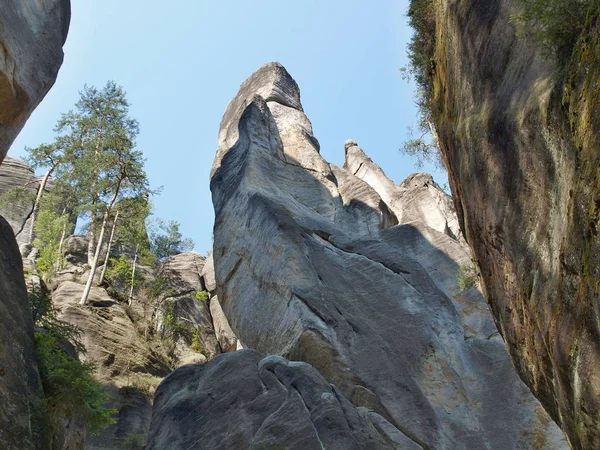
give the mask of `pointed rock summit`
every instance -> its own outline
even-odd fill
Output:
[[[254,417],[236,437],[235,448],[252,448],[258,444],[303,449],[315,436],[330,449],[417,448],[442,449],[567,449],[565,438],[515,372],[481,293],[476,289],[460,292],[457,285],[459,267],[470,262],[468,251],[459,240],[460,233],[449,197],[426,174],[416,174],[397,187],[364,153],[354,141],[347,141],[344,169],[324,161],[310,123],[302,109],[298,86],[280,64],[269,63],[250,76],[227,108],[221,126],[211,182],[216,217],[213,248],[216,294],[232,329],[243,345],[259,352],[311,364],[333,389],[307,389],[322,383],[312,370],[280,358],[266,364],[259,354],[228,355],[214,359],[201,369],[181,369],[166,379],[158,389],[149,448],[160,448],[165,441],[179,449],[207,434],[194,425],[203,422],[199,411],[181,414],[190,405],[200,405],[209,414],[214,411],[219,423],[236,424],[239,417]],[[337,445],[322,422],[341,424],[338,411],[349,411],[345,417],[352,432]],[[221,395],[213,395],[216,373],[226,373],[224,395],[237,393],[248,397],[229,408]],[[272,395],[274,406],[258,408],[256,396],[264,401]],[[232,426],[216,431],[231,440]],[[248,379],[257,391],[247,396]],[[217,443],[202,448],[220,448]]]

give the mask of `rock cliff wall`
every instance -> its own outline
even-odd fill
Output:
[[[44,412],[42,386],[37,367],[33,322],[25,285],[21,257],[10,225],[0,216],[0,448],[10,450],[49,449],[51,440]]]
[[[70,0],[51,0],[40,2],[29,0],[5,0],[0,11],[0,164],[4,158],[11,144],[32,112],[53,85],[63,60],[62,48],[67,36],[70,19]]]
[[[0,213],[8,222],[11,226],[20,246],[27,243],[31,228],[31,214],[33,209],[34,197],[39,186],[32,168],[22,161],[18,159],[10,157],[6,157],[0,166],[0,195],[4,194],[13,188],[25,188],[26,192],[23,197],[29,196],[32,198],[25,198],[5,204],[0,204]]]
[[[562,71],[553,61],[541,59],[534,42],[517,37],[509,18],[518,2],[506,0],[482,2],[470,0],[444,0],[435,3],[436,41],[433,76],[434,96],[433,115],[460,222],[481,270],[484,291],[520,375],[567,434],[574,449],[600,448],[600,363],[600,239],[598,235],[600,212],[600,152],[597,137],[600,107],[597,81],[600,76],[599,14],[591,14],[582,36]]]
[[[0,216],[0,444],[0,448],[11,450],[49,449],[52,439],[44,413],[42,387],[36,363],[33,323],[25,286],[22,261],[11,225]],[[52,86],[63,58],[62,46],[66,38],[70,15],[70,0],[53,0],[41,2],[6,0],[0,9],[0,163],[28,117]],[[21,168],[9,168],[9,172],[22,172]],[[6,167],[2,171],[6,175]]]
[[[211,187],[216,214],[213,255],[217,296],[233,330],[245,346],[311,364],[355,406],[367,408],[386,421],[387,436],[401,436],[424,448],[567,448],[563,436],[516,374],[495,329],[483,298],[476,290],[464,296],[455,291],[458,266],[471,260],[460,241],[457,224],[446,197],[427,177],[417,175],[398,188],[381,174],[376,180],[354,176],[360,169],[345,169],[328,164],[319,154],[319,146],[301,106],[298,86],[281,65],[269,63],[246,80],[226,110],[219,135],[219,147],[212,172]],[[402,191],[408,200],[402,205],[392,202]],[[422,207],[408,198],[427,197]],[[359,151],[355,143],[348,143],[349,154]],[[345,167],[352,168],[355,162],[349,155]],[[419,189],[431,190],[435,195],[419,194]]]

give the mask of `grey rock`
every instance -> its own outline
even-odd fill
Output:
[[[228,321],[223,311],[217,295],[210,298],[210,310],[212,318],[212,323],[214,327],[216,337],[218,341],[221,352],[230,352],[238,350],[238,340],[230,326]]]
[[[20,254],[10,225],[0,216],[0,448],[10,450],[49,449],[51,439],[43,411],[43,391],[37,367],[33,323],[26,290]]]
[[[23,195],[15,201],[3,202],[0,206],[0,214],[4,216],[11,226],[16,237],[19,245],[27,244],[31,228],[31,216],[33,208],[34,199],[39,186],[32,168],[22,161],[11,157],[6,157],[0,167],[0,195],[4,194],[13,188],[25,188]]]
[[[411,224],[392,226],[397,218],[374,188],[345,169],[331,166],[319,155],[319,146],[300,107],[292,103],[300,98],[296,84],[280,65],[270,63],[252,75],[229,106],[224,117],[211,182],[216,217],[214,233],[214,262],[218,299],[235,334],[246,345],[267,354],[276,354],[313,365],[356,406],[368,408],[386,419],[389,425],[423,447],[442,449],[469,448],[567,448],[562,434],[516,375],[497,339],[489,342],[481,337],[488,322],[470,321],[444,292],[453,288],[441,277],[434,278],[409,250],[431,245],[425,237],[404,242],[402,235],[435,233],[452,239],[417,218],[424,231]],[[265,101],[256,92],[278,93]],[[450,257],[446,265],[456,273],[456,264]],[[475,331],[465,335],[465,325],[470,323]]]
[[[32,112],[53,85],[63,60],[62,47],[66,39],[70,20],[70,0],[50,0],[42,2],[15,0],[4,0],[0,12],[0,164],[4,158],[11,144]]]
[[[276,356],[265,357],[253,350],[242,350],[238,352],[220,355],[204,365],[190,365],[180,368],[165,378],[156,392],[147,449],[228,449],[283,448],[291,450],[320,449],[337,450],[411,448],[395,446],[392,441],[373,424],[367,411],[355,408],[336,388],[328,382],[310,365],[300,362],[291,362]]]
[[[199,292],[205,290],[204,281],[202,276],[206,258],[198,252],[184,252],[167,258],[163,263],[158,276],[166,278],[169,289],[169,297],[160,310],[164,312],[167,307],[183,326],[179,336],[176,356],[179,364],[205,361],[220,352],[212,320],[208,297],[205,301],[201,301],[195,296]],[[165,331],[162,326],[161,331]]]
[[[150,425],[152,406],[151,402],[152,398],[149,392],[134,386],[118,387],[110,385],[104,388],[111,395],[105,407],[118,409],[118,419],[117,423],[101,431],[99,435],[88,437],[85,448],[87,450],[119,450],[130,447],[125,446],[125,441],[132,435],[138,435],[144,441],[148,433]]]
[[[437,112],[433,118],[448,173],[458,217],[481,271],[483,289],[519,374],[566,433],[574,449],[600,448],[600,284],[600,237],[598,233],[600,145],[598,140],[600,125],[600,100],[592,88],[600,77],[598,66],[598,32],[596,19],[589,22],[593,29],[572,48],[581,53],[565,57],[566,69],[559,69],[553,59],[544,59],[534,39],[519,38],[509,20],[519,2],[496,0],[490,2],[445,0],[435,4],[437,21],[436,35],[445,37],[436,48],[434,79],[438,96],[432,110]]]
[[[210,294],[214,294],[216,290],[216,284],[214,270],[214,262],[212,253],[212,249],[205,261],[204,266],[202,270],[202,275],[203,283],[205,288]]]
[[[418,221],[438,231],[443,232],[458,240],[462,237],[452,200],[433,180],[431,175],[424,173],[416,173],[411,175],[398,186],[386,176],[383,170],[368,157],[354,141],[347,141],[345,145],[346,154],[344,168],[373,187],[390,210],[396,217],[399,223],[407,223]]]
[[[162,264],[160,275],[166,278],[174,296],[185,294],[192,292],[201,291],[205,289],[202,279],[203,270],[206,258],[199,253],[190,251],[172,256],[166,259]]]

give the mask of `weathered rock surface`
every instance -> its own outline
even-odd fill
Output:
[[[375,189],[349,171],[326,163],[319,154],[319,147],[301,107],[298,87],[282,66],[271,62],[252,75],[242,86],[236,98],[228,106],[221,125],[219,147],[213,167],[211,185],[216,215],[214,238],[214,262],[218,298],[235,334],[250,348],[310,363],[356,406],[367,407],[386,419],[390,430],[408,436],[418,446],[440,449],[471,448],[567,448],[561,433],[518,377],[487,319],[469,318],[468,303],[475,303],[482,314],[487,312],[480,296],[472,297],[460,307],[444,293],[453,289],[444,274],[433,276],[435,259],[443,260],[443,251],[426,247],[432,242],[459,243],[447,234],[448,222],[440,232],[422,218],[417,223],[394,226],[399,220]],[[457,270],[457,262],[447,256],[445,270]]]
[[[53,85],[63,60],[62,47],[66,39],[70,20],[70,0],[49,0],[41,2],[16,0],[4,0],[0,12],[0,164],[4,158],[11,144],[32,112]]]
[[[170,293],[162,308],[163,313],[167,311],[174,316],[181,325],[181,330],[177,339],[177,353],[178,365],[206,361],[220,352],[219,345],[211,316],[210,299],[199,300],[197,293],[205,290],[202,274],[205,262],[205,257],[199,253],[190,251],[169,257],[163,263],[159,276],[166,278]]]
[[[212,321],[215,333],[221,352],[232,352],[242,347],[231,327],[228,320],[223,311],[216,293],[216,285],[214,269],[214,259],[211,251],[206,259],[202,272],[202,278],[204,287],[209,294],[209,304]]]
[[[156,391],[151,428],[147,449],[231,449],[282,448],[291,450],[318,449],[344,450],[363,449],[422,448],[400,434],[394,436],[396,443],[385,432],[386,420],[364,408],[355,408],[337,388],[329,383],[310,365],[300,362],[291,362],[277,356],[265,357],[253,350],[242,350],[235,353],[220,355],[204,365],[190,365],[180,368],[165,379]]]
[[[24,162],[18,159],[10,157],[6,157],[0,167],[0,195],[4,194],[13,188],[26,188],[24,195],[17,201],[0,204],[0,213],[10,224],[17,239],[18,245],[27,244],[31,228],[31,217],[34,200],[39,184],[35,181],[36,179],[33,169]]]
[[[11,226],[0,216],[0,448],[10,450],[49,449],[51,440],[43,411],[43,391],[37,367],[33,323],[24,280],[21,258]]]
[[[381,197],[388,207],[395,215],[399,223],[407,223],[418,221],[457,240],[461,238],[461,234],[452,199],[434,182],[431,175],[424,173],[416,173],[411,175],[398,186],[386,176],[382,169],[371,160],[355,142],[350,140],[346,142],[345,147],[346,155],[344,167],[354,175],[369,184]]]
[[[598,139],[600,102],[597,91],[600,68],[598,10],[586,31],[586,40],[575,45],[565,71],[558,70],[553,62],[541,58],[533,42],[518,38],[509,20],[517,1],[497,0],[486,2],[446,0],[435,3],[437,45],[434,64],[435,97],[433,115],[460,222],[481,270],[484,291],[519,373],[567,435],[573,448],[582,449],[600,448],[600,268],[600,239],[598,232],[600,213],[600,146]]]

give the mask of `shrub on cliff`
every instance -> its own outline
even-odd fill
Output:
[[[417,126],[408,128],[409,138],[402,145],[401,152],[415,158],[417,167],[421,167],[425,161],[443,168],[439,153],[435,130],[431,116],[433,96],[433,85],[434,57],[436,41],[435,34],[435,16],[434,5],[431,0],[411,0],[407,15],[410,25],[414,31],[412,38],[407,47],[408,65],[400,70],[406,80],[414,80],[416,84],[415,101],[418,111]]]
[[[556,0],[517,0],[518,12],[511,16],[511,22],[515,24],[519,36],[531,36],[538,44],[543,54],[547,57],[555,58],[559,64],[563,64],[567,61],[580,34],[583,29],[587,16],[595,11],[600,5],[600,0],[576,0],[572,1]]]
[[[53,426],[58,426],[60,419],[73,417],[83,421],[88,432],[94,434],[116,421],[112,417],[117,411],[103,406],[109,397],[92,377],[94,369],[93,365],[79,360],[77,354],[86,350],[80,340],[79,330],[74,326],[58,319],[56,310],[42,284],[31,283],[29,287],[29,298],[33,319],[38,331],[35,332],[37,362],[42,382],[47,413]]]

